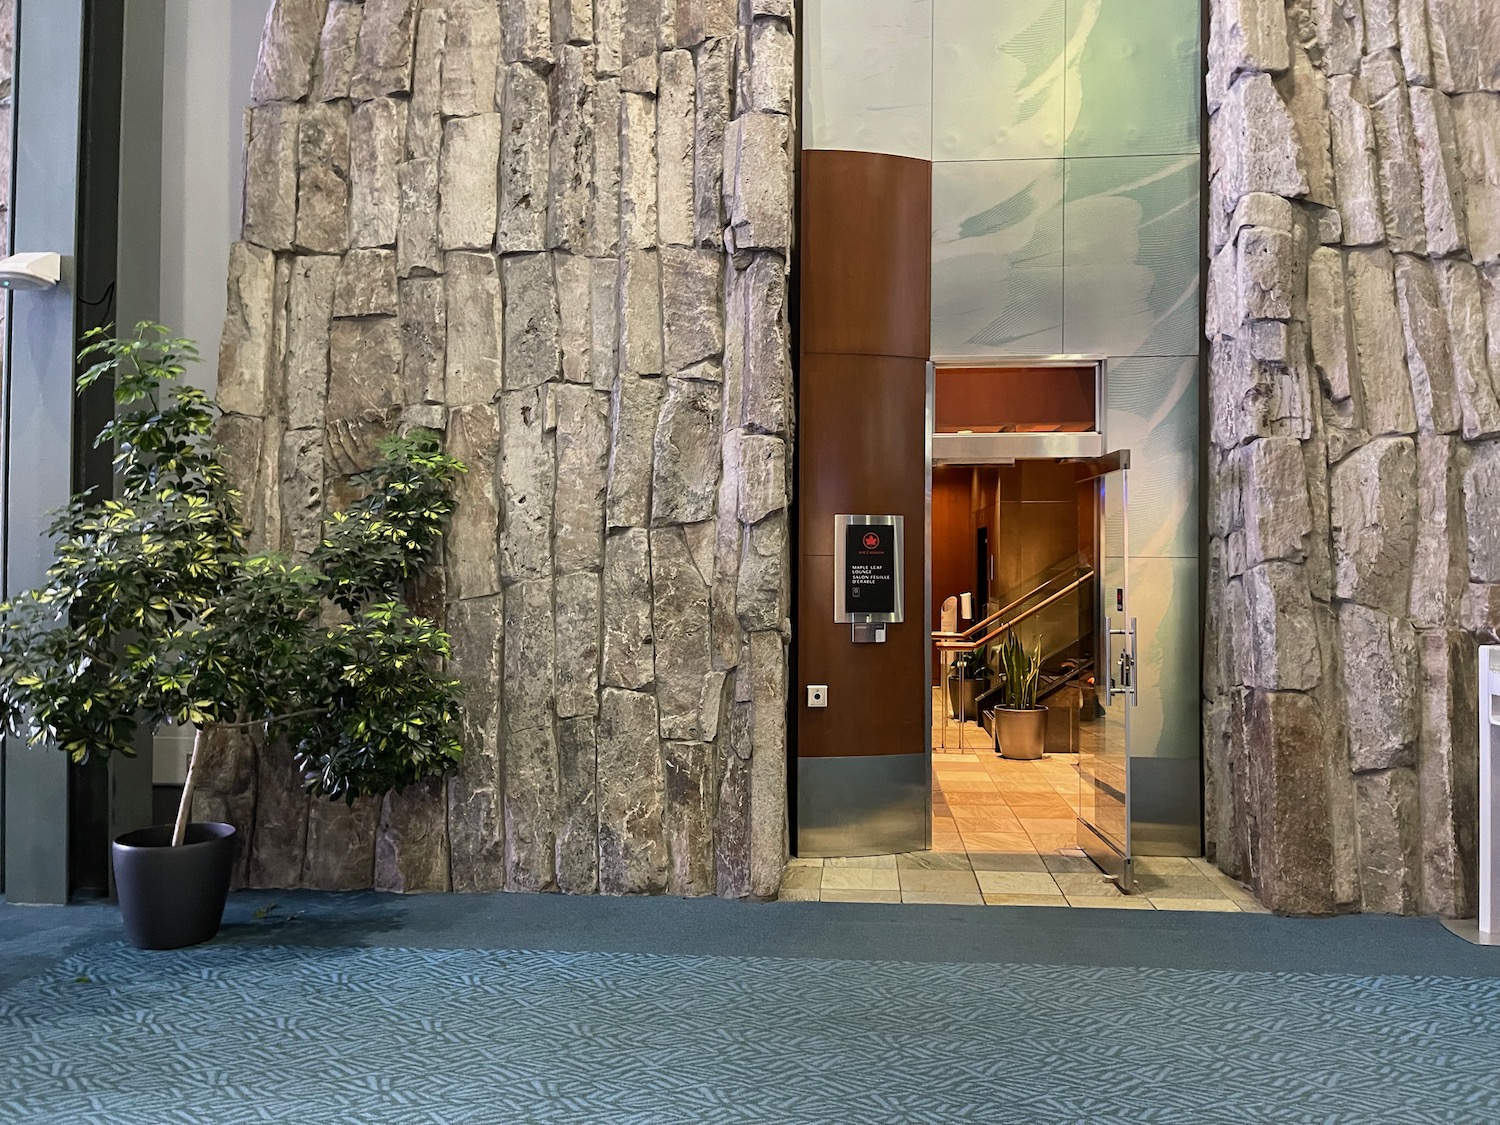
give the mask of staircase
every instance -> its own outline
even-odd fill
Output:
[[[1093,654],[1092,600],[1095,595],[1093,570],[1075,558],[1059,562],[1024,585],[1023,592],[991,615],[959,634],[933,634],[939,653],[961,654],[1002,642],[1011,630],[1033,622],[1033,637],[1027,640],[1028,645],[1039,639],[1043,647],[1042,673],[1038,691],[1038,704],[1054,698],[1051,708],[1068,717],[1066,723],[1049,722],[1049,750],[1054,750],[1051,727],[1057,727],[1058,742],[1055,751],[1068,752],[1075,749],[1072,733],[1078,728],[1071,710],[1083,707],[1092,694]],[[977,711],[986,729],[993,732],[992,709],[1000,704],[1004,688],[1003,678],[976,699]],[[1044,622],[1038,618],[1046,609],[1068,605],[1068,598],[1079,604],[1070,624],[1057,618]],[[1063,702],[1070,687],[1077,695]]]

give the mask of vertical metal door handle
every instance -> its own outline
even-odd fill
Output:
[[[1111,702],[1117,695],[1129,695],[1132,691],[1133,666],[1132,649],[1122,646],[1118,659],[1114,661],[1110,673],[1109,696]],[[1110,637],[1130,637],[1130,631],[1126,629],[1118,629],[1110,628],[1109,633]]]

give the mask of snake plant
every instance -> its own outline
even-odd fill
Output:
[[[1013,629],[999,647],[1000,662],[1005,678],[1002,690],[1002,707],[1009,710],[1036,710],[1041,667],[1040,638],[1029,654]]]

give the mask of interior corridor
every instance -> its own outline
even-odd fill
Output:
[[[932,850],[924,852],[830,859],[791,859],[782,885],[781,900],[1216,911],[1266,912],[1246,889],[1201,858],[1137,856],[1136,866],[1139,894],[1126,896],[1077,847],[1078,754],[1053,752],[1035,761],[1008,760],[995,753],[993,737],[972,720],[960,725],[950,717],[944,730],[939,694],[934,690],[932,777]]]

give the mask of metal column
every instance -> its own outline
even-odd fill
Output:
[[[6,597],[38,584],[50,560],[46,513],[66,504],[73,490],[75,305],[80,133],[84,36],[84,0],[20,0],[17,16],[15,85],[14,250],[57,252],[63,257],[62,282],[53,289],[17,294],[12,298],[4,418],[4,588]],[[68,899],[68,759],[50,749],[27,747],[10,738],[5,745],[5,893],[10,902],[59,903]]]

